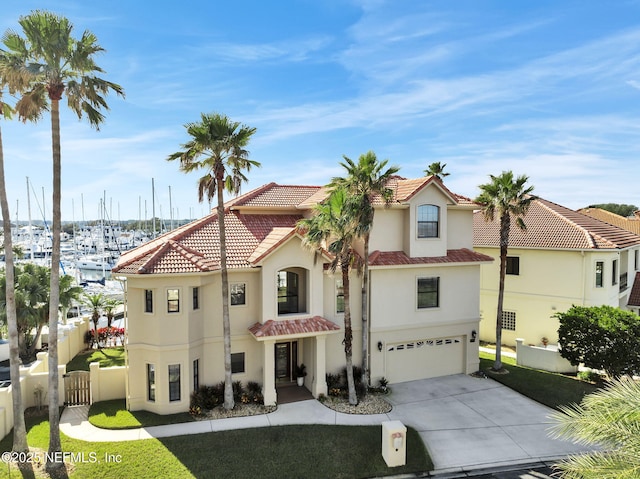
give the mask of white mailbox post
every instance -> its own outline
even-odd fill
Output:
[[[406,434],[407,428],[399,421],[386,421],[382,423],[382,455],[388,467],[394,467],[401,466],[406,464]]]

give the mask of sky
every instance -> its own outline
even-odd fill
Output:
[[[154,204],[156,217],[190,219],[208,214],[209,204],[198,202],[196,184],[201,173],[181,174],[176,163],[165,160],[189,139],[184,124],[199,121],[201,113],[219,113],[256,129],[249,145],[250,158],[261,163],[260,169],[252,169],[243,192],[272,181],[280,184],[322,185],[345,173],[340,163],[344,155],[353,159],[370,150],[399,168],[402,177],[418,178],[433,161],[446,164],[445,184],[453,192],[473,198],[479,194],[478,186],[506,169],[528,177],[536,195],[573,209],[608,202],[640,205],[639,183],[640,121],[640,0],[585,1],[581,0],[431,0],[291,0],[181,1],[3,0],[0,33],[10,29],[20,32],[19,17],[39,8],[68,17],[78,38],[88,28],[106,51],[96,57],[105,79],[122,85],[127,97],[108,96],[109,110],[99,132],[77,118],[62,101],[62,219],[79,221],[100,218],[100,202],[104,199],[107,220],[151,219]],[[6,120],[1,123],[7,183],[12,219],[27,220],[27,176],[31,185],[31,214],[33,219],[51,218],[51,135],[48,115],[35,125]],[[156,199],[152,202],[152,180]]]

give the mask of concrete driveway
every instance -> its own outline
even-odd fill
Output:
[[[551,421],[548,417],[552,410],[490,379],[476,378],[464,375],[456,375],[391,385],[392,392],[388,399],[393,405],[393,409],[387,416],[392,420],[398,420],[416,429],[425,443],[434,463],[436,473],[450,472],[499,467],[510,464],[552,461],[570,454],[586,451],[585,447],[550,438],[547,433]]]

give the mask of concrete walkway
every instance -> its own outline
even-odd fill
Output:
[[[481,379],[463,375],[456,375],[432,379],[395,384],[388,398],[394,409],[387,414],[373,415],[353,415],[338,413],[313,400],[281,405],[275,412],[264,415],[193,422],[128,430],[107,430],[94,427],[87,420],[88,406],[67,407],[62,414],[60,428],[65,434],[74,438],[93,442],[126,441],[238,429],[299,424],[378,425],[387,420],[398,420],[416,429],[426,445],[435,467],[434,474],[447,474],[482,469],[491,469],[507,465],[549,462],[585,450],[583,446],[549,438],[547,434],[551,410],[490,379]]]

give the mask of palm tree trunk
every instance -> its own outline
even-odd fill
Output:
[[[366,386],[370,386],[369,369],[369,333],[368,310],[369,276],[369,265],[368,261],[369,255],[369,244],[370,234],[366,233],[364,237],[364,267],[362,285],[361,303],[362,313],[362,381],[365,386],[364,391],[366,391]]]
[[[12,387],[12,403],[14,423],[14,433],[12,450],[16,452],[28,452],[28,447],[20,381],[20,375],[19,340],[15,296],[15,277],[10,218],[5,179],[3,149],[1,131],[0,132],[0,205],[2,212],[5,255],[6,289],[6,311],[9,341],[10,363],[10,376]]]
[[[224,222],[224,207],[223,188],[224,184],[222,178],[216,178],[217,196],[218,203],[217,208],[218,220],[220,239],[220,252],[221,272],[223,319],[224,353],[225,382],[224,393],[224,409],[229,410],[234,409],[231,363],[231,337],[230,326],[229,303],[229,290],[226,251],[226,234]]]
[[[508,247],[510,224],[510,217],[508,213],[501,217],[500,226],[500,262],[499,283],[498,300],[496,322],[496,354],[493,369],[499,371],[502,369],[501,352],[502,339],[504,290],[505,286],[506,268]]]
[[[63,467],[63,463],[49,461],[49,457],[54,457],[54,453],[61,452],[61,447],[59,423],[58,343],[59,280],[60,248],[61,216],[61,153],[60,130],[59,99],[51,99],[51,106],[52,145],[53,155],[53,205],[52,244],[49,317],[49,359],[48,392],[49,402],[48,406],[50,435],[49,436],[49,454],[46,467],[48,471],[56,471]]]
[[[358,405],[358,400],[355,388],[355,384],[353,372],[352,349],[353,334],[352,330],[350,306],[350,295],[349,290],[350,286],[349,269],[349,264],[348,260],[343,260],[341,266],[344,295],[344,325],[345,329],[344,340],[344,347],[346,363],[347,387],[348,385],[349,404],[354,405]]]
[[[38,325],[36,334],[27,352],[28,357],[31,358],[35,358],[35,352],[36,346],[40,338],[44,325],[41,321]]]

